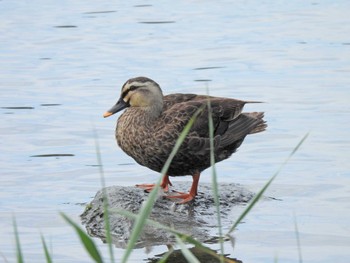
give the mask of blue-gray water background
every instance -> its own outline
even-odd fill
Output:
[[[350,133],[350,1],[83,1],[13,1],[1,0],[0,5],[0,165],[0,262],[5,256],[9,262],[15,262],[15,246],[11,217],[16,216],[25,259],[29,262],[44,262],[44,254],[41,246],[40,233],[47,239],[55,262],[91,262],[75,234],[59,215],[59,211],[63,211],[78,222],[84,206],[101,187],[94,144],[93,129],[95,125],[98,134],[107,185],[128,185],[155,181],[159,175],[138,165],[118,148],[114,140],[115,116],[104,120],[101,115],[117,101],[121,85],[129,78],[141,75],[150,77],[161,85],[165,94],[179,92],[205,94],[208,85],[211,95],[267,102],[246,106],[247,111],[265,111],[269,127],[265,133],[248,137],[238,152],[230,159],[217,165],[220,182],[236,182],[254,191],[259,190],[278,168],[301,138],[309,131],[310,136],[272,185],[267,194],[282,201],[262,201],[239,227],[235,235],[237,239],[235,249],[226,243],[225,252],[245,262],[296,262],[298,257],[294,217],[297,221],[304,262],[349,262],[350,258]],[[156,247],[147,255],[143,249],[134,250],[130,262],[139,262],[152,255],[166,251],[166,246]],[[31,157],[45,154],[68,154],[73,156],[49,157]],[[201,178],[201,182],[211,182],[208,169]],[[107,250],[100,240],[96,240],[105,256]],[[123,249],[115,249],[117,260],[121,257]],[[232,214],[237,217],[243,207],[238,207]]]

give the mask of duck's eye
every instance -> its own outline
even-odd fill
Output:
[[[130,85],[129,91],[131,91],[135,90],[140,87],[142,86],[138,86],[132,85],[131,87]]]

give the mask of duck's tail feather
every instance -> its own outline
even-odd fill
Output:
[[[266,122],[263,120],[264,114],[263,112],[252,112],[250,113],[243,113],[239,115],[236,119],[232,120],[226,132],[221,138],[221,146],[225,147],[235,143],[237,141],[243,140],[247,134],[252,134],[261,132],[265,130],[267,126]]]
[[[253,112],[251,113],[243,113],[244,115],[249,116],[255,119],[255,127],[248,133],[251,134],[258,133],[266,130],[267,126],[266,121],[263,120],[264,114],[264,112]]]

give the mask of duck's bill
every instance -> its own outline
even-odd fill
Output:
[[[103,114],[103,118],[104,116],[105,118],[110,116],[130,106],[130,105],[121,98],[120,98],[116,104],[110,109]]]
[[[114,114],[108,111],[106,111],[103,115],[104,118],[108,117]]]

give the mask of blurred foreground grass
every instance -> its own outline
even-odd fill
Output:
[[[221,224],[219,201],[219,189],[217,179],[213,149],[213,124],[209,109],[209,129],[211,144],[212,185],[217,215],[220,250],[220,255],[216,254],[214,251],[195,239],[172,228],[162,225],[155,221],[148,219],[158,195],[161,181],[163,177],[167,172],[172,160],[176,154],[191,128],[197,117],[204,108],[200,108],[193,116],[180,135],[161,172],[161,175],[158,180],[156,186],[149,194],[146,202],[144,202],[138,214],[134,214],[124,210],[109,209],[108,204],[107,194],[104,191],[104,219],[106,231],[106,238],[109,248],[109,262],[116,262],[114,256],[111,239],[109,222],[108,218],[110,213],[116,213],[132,219],[135,221],[128,243],[121,260],[122,263],[127,263],[130,256],[141,233],[145,225],[148,224],[167,231],[175,236],[176,244],[187,261],[195,263],[200,262],[186,245],[187,244],[195,245],[195,248],[215,258],[220,262],[237,262],[222,256],[224,255],[223,242],[229,240],[233,240],[232,234],[240,222],[245,218],[260,199],[264,193],[285,165],[298,150],[308,136],[308,133],[302,138],[270,179],[248,204],[242,213],[235,221],[227,233],[223,234]],[[60,214],[68,224],[72,227],[79,237],[82,245],[86,250],[88,254],[94,262],[101,263],[106,262],[103,258],[92,238],[76,223],[63,213]],[[19,235],[15,218],[13,222],[16,245],[16,255],[18,263],[24,262],[24,258],[21,248]],[[101,184],[103,189],[105,188],[103,167],[101,157],[98,141],[98,136],[94,129],[95,137],[95,144],[98,163],[100,168]],[[52,259],[43,236],[41,236],[44,254],[45,254],[46,262],[51,263]],[[168,257],[174,252],[172,248],[157,262],[167,262]],[[299,253],[299,260],[301,263],[301,252],[296,222],[295,228]],[[209,101],[207,107],[210,108]]]

